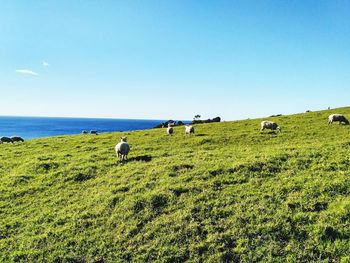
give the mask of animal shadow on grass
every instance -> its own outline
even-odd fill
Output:
[[[194,135],[196,136],[200,136],[198,137],[207,136],[207,134],[200,133],[198,134]]]
[[[277,137],[277,132],[275,131],[270,131],[266,132],[260,132],[260,134],[265,135],[276,135]]]
[[[129,158],[128,161],[135,161],[146,162],[150,162],[152,160],[152,156],[148,155],[141,155],[143,156],[138,156]]]

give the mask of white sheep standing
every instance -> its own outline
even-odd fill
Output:
[[[340,125],[342,122],[346,124],[347,125],[349,125],[349,122],[344,115],[340,114],[333,114],[328,117],[328,124],[332,124],[334,122],[339,122]]]
[[[125,137],[121,137],[121,141],[115,146],[115,150],[118,158],[119,158],[120,161],[127,160],[127,156],[130,150],[130,147],[128,143],[127,142],[127,138]]]
[[[262,131],[266,129],[274,130],[275,131],[277,130],[279,132],[281,131],[281,127],[276,123],[271,121],[262,121],[260,126],[260,128],[261,126],[260,131]]]
[[[171,124],[168,124],[167,130],[166,130],[168,135],[172,135],[174,132],[174,130]]]
[[[194,134],[195,131],[193,126],[189,125],[185,125],[185,132],[186,136],[188,134]]]

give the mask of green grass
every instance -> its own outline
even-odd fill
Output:
[[[184,136],[184,127],[176,127],[174,136],[165,136],[165,129],[159,129],[120,133],[109,133],[96,136],[81,135],[35,139],[21,143],[0,145],[0,262],[181,262],[230,262],[237,261],[292,262],[301,261],[350,262],[350,126],[334,124],[327,126],[327,116],[332,113],[342,113],[350,116],[350,107],[333,110],[269,118],[283,127],[282,133],[258,133],[261,119],[198,125],[194,136]],[[121,135],[126,135],[131,146],[128,163],[117,163],[114,147]]]

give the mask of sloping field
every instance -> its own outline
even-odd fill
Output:
[[[350,125],[327,124],[327,116],[332,113],[342,113],[350,117],[350,108],[339,109],[271,118],[283,127],[282,133],[259,132],[260,119],[210,124],[197,125],[195,136],[184,136],[184,127],[175,127],[175,136],[165,136],[165,128],[124,133],[111,133],[99,135],[81,135],[32,140],[22,143],[0,145],[0,262],[174,262],[208,262],[299,261],[350,262]],[[130,161],[124,164],[117,163],[114,148],[121,135],[126,135],[131,146]]]

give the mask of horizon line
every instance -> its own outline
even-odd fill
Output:
[[[171,120],[186,121],[190,121],[194,120],[192,119],[170,118],[163,119],[159,118],[159,119],[137,118],[129,118],[107,117],[97,117],[75,116],[48,116],[36,115],[38,116],[32,115],[0,115],[0,117],[10,117],[31,118],[60,118],[81,119],[101,119],[122,120],[143,120],[166,121]],[[234,119],[224,120],[220,115],[221,121],[236,121],[249,119],[253,119],[268,118],[272,116],[261,116],[247,117]],[[338,109],[350,107],[350,105],[346,106],[342,106],[330,107],[330,109],[327,108],[311,110],[313,112]],[[283,115],[283,116],[306,113],[305,112],[304,110],[303,112],[283,113],[278,113]],[[200,120],[205,120],[209,118],[204,118]],[[215,118],[213,117],[212,117],[208,119]]]
[[[38,116],[30,115],[0,115],[0,119],[1,117],[12,118],[10,117],[28,118],[61,118],[80,119],[101,119],[120,120],[140,120],[159,121],[164,121],[173,120],[171,119],[156,119],[138,118],[127,118],[109,117],[89,117],[71,116],[48,116],[36,115]],[[185,121],[189,121],[191,120],[181,119],[176,119],[174,120]]]

